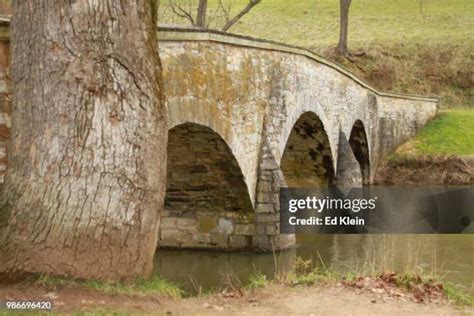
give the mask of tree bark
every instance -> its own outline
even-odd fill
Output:
[[[342,55],[346,56],[349,55],[347,40],[348,34],[349,9],[351,4],[351,0],[340,0],[340,29],[339,40],[337,48],[337,52]]]
[[[164,194],[166,161],[167,124],[153,9],[156,4],[154,0],[64,1],[14,1],[12,25],[12,137],[9,152],[10,164],[0,202],[0,274],[9,277],[33,273],[46,273],[76,277],[118,280],[145,276],[151,273]]]
[[[197,12],[196,25],[201,28],[206,28],[206,24],[207,4],[207,0],[199,0],[199,3]]]

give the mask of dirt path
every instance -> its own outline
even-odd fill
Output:
[[[384,294],[371,293],[338,285],[324,287],[320,286],[302,286],[292,287],[277,285],[273,285],[252,293],[248,293],[238,298],[226,298],[221,295],[215,295],[183,299],[175,299],[152,296],[111,295],[98,292],[89,289],[67,288],[56,291],[34,286],[0,286],[0,301],[4,307],[5,300],[53,300],[54,311],[61,313],[71,313],[81,311],[121,311],[128,314],[181,315],[365,315],[474,315],[474,310],[470,308],[459,309],[445,301],[437,303],[416,303],[408,298],[399,298],[395,299]]]

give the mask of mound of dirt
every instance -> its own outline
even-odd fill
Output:
[[[375,176],[375,183],[386,185],[470,185],[474,184],[474,157],[463,158],[455,156],[424,156],[416,157],[409,157],[394,159],[390,159],[384,162],[378,169]]]

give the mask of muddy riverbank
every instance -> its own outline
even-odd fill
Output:
[[[398,157],[390,159],[381,164],[377,171],[375,178],[375,184],[384,185],[420,186],[423,185],[450,185],[454,186],[461,185],[474,185],[474,157],[442,156],[407,156],[405,157]]]

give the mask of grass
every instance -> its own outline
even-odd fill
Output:
[[[356,284],[358,280],[369,278],[373,280],[385,279],[388,285],[391,282],[385,278],[392,275],[392,272],[384,273],[354,273],[353,271],[346,273],[337,272],[327,268],[324,264],[314,267],[311,260],[307,260],[297,257],[292,269],[288,273],[277,276],[273,282],[277,282],[292,286],[298,285],[333,284],[338,282],[342,282],[347,285]],[[447,299],[457,305],[462,306],[474,306],[474,297],[463,288],[455,285],[449,282],[439,282],[439,278],[436,278],[430,275],[422,275],[412,272],[405,272],[400,274],[394,273],[394,285],[410,293],[416,293],[423,289],[427,295],[438,291],[444,294]],[[266,282],[261,288],[272,283]],[[374,284],[369,286],[377,286],[377,280]]]
[[[388,1],[372,0],[359,0],[353,2],[350,9],[349,28],[349,42],[354,46],[366,46],[369,42],[394,43],[406,44],[408,42],[416,42],[423,44],[439,41],[448,42],[454,40],[460,42],[465,41],[474,36],[474,3],[469,0],[424,0],[424,12],[420,13],[418,0],[392,0]],[[329,0],[302,0],[298,1],[276,0],[264,0],[239,21],[237,25],[229,30],[234,33],[245,34],[275,40],[299,46],[322,48],[337,44],[339,27],[339,1]],[[187,21],[176,16],[166,7],[167,1],[162,1],[162,16],[163,23],[187,24]],[[232,8],[234,13],[241,9],[247,4],[249,0],[234,0]],[[211,23],[210,28],[218,28],[222,26],[222,20],[216,19]],[[212,8],[216,7],[217,0],[210,0],[208,5]],[[198,1],[194,0],[195,6]]]
[[[462,290],[457,286],[456,286],[449,282],[445,283],[444,284],[444,291],[446,295],[449,300],[454,302],[459,305],[464,306],[474,306],[474,297]]]
[[[404,145],[395,153],[394,158],[398,158],[411,155],[446,155],[469,156],[474,156],[474,110],[462,109],[455,109],[457,110],[442,111],[437,118],[426,125],[417,135],[417,136]]]
[[[474,46],[474,1],[466,0],[423,0],[423,9],[420,13],[418,0],[363,0],[353,1],[350,9],[348,47],[355,52],[365,52],[363,56],[349,60],[336,56],[333,50],[338,40],[339,16],[339,1],[331,0],[301,0],[297,1],[277,0],[264,0],[232,27],[230,32],[278,41],[307,48],[338,62],[363,79],[381,90],[441,96],[442,105],[446,107],[461,106],[474,106],[474,59],[472,53]],[[175,16],[163,1],[161,7],[161,24],[188,24],[188,22]],[[234,4],[232,8],[234,13],[244,7],[248,0],[228,0]],[[219,28],[222,24],[222,19],[216,18],[210,28]],[[218,0],[210,0],[209,7],[214,8]]]
[[[267,276],[261,273],[257,272],[255,273],[253,273],[249,278],[249,279],[248,283],[246,287],[251,290],[261,288],[266,287],[269,283],[266,277]]]
[[[86,280],[82,281],[68,278],[45,275],[40,275],[40,276],[29,280],[28,282],[54,289],[64,287],[83,287],[109,294],[149,295],[164,295],[175,298],[181,298],[185,296],[185,291],[175,284],[166,280],[159,276],[155,276],[148,279],[139,279],[132,283],[112,282],[108,282],[93,280]]]
[[[326,268],[324,264],[315,266],[311,260],[306,260],[300,257],[297,257],[291,270],[284,274],[280,274],[276,279],[285,284],[290,285],[312,285],[316,283],[329,283],[334,282],[341,279],[341,275],[337,273]]]

